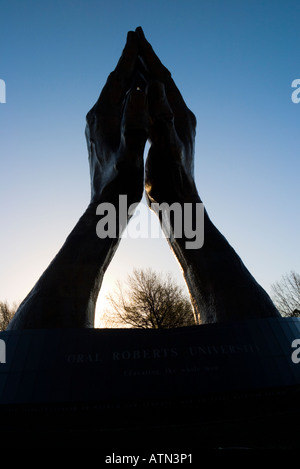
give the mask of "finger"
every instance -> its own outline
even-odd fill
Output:
[[[172,107],[176,106],[187,107],[183,99],[181,94],[171,76],[171,74],[167,68],[163,65],[158,57],[155,53],[150,43],[146,39],[143,31],[141,27],[136,29],[137,38],[138,39],[141,57],[143,61],[145,67],[152,80],[157,80],[162,82],[165,84],[167,96]]]
[[[132,87],[132,83],[135,78],[136,70],[136,65],[138,54],[138,45],[136,33],[130,30],[127,35],[126,43],[120,58],[114,71],[109,75],[105,85],[95,106],[97,110],[98,110],[104,107],[105,112],[114,112],[114,110],[118,112],[118,108],[122,105],[127,91]]]
[[[138,45],[136,33],[132,31],[127,32],[127,38],[126,43],[121,56],[115,69],[114,73],[121,81],[125,81],[129,79],[134,71],[138,54]]]
[[[173,112],[175,121],[175,126],[180,137],[183,141],[192,127],[195,127],[196,123],[195,117],[186,105],[186,104],[181,94],[172,78],[170,73],[158,58],[149,42],[145,38],[142,28],[138,27],[136,30],[139,46],[141,56],[137,62],[139,69],[142,67],[147,71],[148,79],[157,80],[164,83],[166,95]]]
[[[163,65],[158,57],[155,53],[151,45],[147,40],[141,27],[137,27],[135,32],[137,36],[141,54],[142,58],[147,69],[152,74],[152,78],[162,81],[171,77],[171,74],[167,68]]]
[[[151,79],[149,72],[145,63],[142,57],[139,54],[137,61],[137,68],[140,74],[144,77],[146,81],[150,81]]]

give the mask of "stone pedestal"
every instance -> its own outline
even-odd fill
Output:
[[[14,447],[70,447],[74,446],[116,448],[158,448],[165,453],[171,442],[178,451],[190,448],[267,447],[291,447],[298,442],[298,430],[300,382],[300,364],[292,360],[294,339],[300,339],[300,319],[282,318],[198,326],[160,331],[123,329],[104,330],[100,329],[72,329],[12,331],[0,333],[0,338],[6,344],[6,363],[0,363],[0,406],[1,438]]]

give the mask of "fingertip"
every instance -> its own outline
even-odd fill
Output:
[[[145,38],[144,32],[141,26],[138,26],[135,31],[141,38]]]
[[[127,33],[127,37],[126,44],[129,45],[133,43],[135,40],[136,42],[136,33],[133,31],[128,31]]]
[[[141,47],[149,46],[150,45],[146,38],[143,30],[141,26],[138,26],[135,31],[136,35]]]

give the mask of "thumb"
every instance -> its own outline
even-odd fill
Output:
[[[122,144],[124,147],[127,158],[134,158],[143,153],[145,144],[149,134],[149,114],[146,94],[138,89],[133,89],[128,92],[123,111],[121,126]]]
[[[165,145],[176,144],[177,140],[177,136],[174,124],[174,115],[171,107],[168,101],[164,84],[158,81],[154,81],[149,84],[147,90],[148,103],[149,107],[149,112],[151,120],[150,140],[154,143],[164,144]]]

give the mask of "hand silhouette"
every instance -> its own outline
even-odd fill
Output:
[[[186,202],[193,199],[197,194],[194,178],[194,155],[196,120],[194,114],[189,110],[172,78],[170,73],[161,62],[146,39],[140,26],[136,31],[138,39],[141,60],[138,64],[139,69],[148,78],[147,94],[151,126],[149,137],[151,145],[146,162],[145,171],[145,186],[148,202]]]
[[[137,202],[141,199],[143,191],[143,154],[148,135],[148,120],[147,101],[145,93],[138,88],[141,78],[137,69],[138,48],[137,37],[135,33],[130,31],[127,36],[127,41],[122,54],[114,71],[110,74],[98,100],[87,115],[86,137],[88,146],[91,177],[91,202],[97,202],[104,196],[109,197],[116,194],[127,194],[131,203]]]

